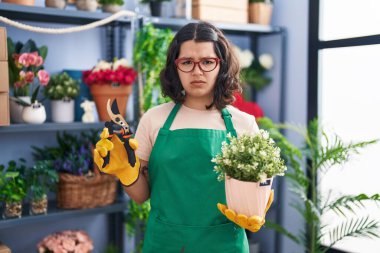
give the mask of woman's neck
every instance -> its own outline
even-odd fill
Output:
[[[206,106],[208,106],[212,103],[212,99],[196,98],[192,98],[186,97],[184,103],[183,101],[183,105],[184,105],[189,108],[199,110],[206,110]]]

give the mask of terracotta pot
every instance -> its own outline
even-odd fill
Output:
[[[249,217],[255,215],[262,217],[264,217],[265,211],[266,206],[270,196],[271,188],[272,183],[273,179],[268,179],[266,185],[262,184],[259,182],[250,182],[240,181],[226,176],[225,185],[226,196],[227,204],[228,208],[233,210],[239,214],[243,214]]]
[[[3,0],[3,2],[8,3],[21,5],[34,6],[35,2],[35,0]]]
[[[250,3],[249,6],[249,22],[264,25],[269,25],[271,22],[272,13],[273,9],[273,5],[270,3]]]
[[[98,113],[100,121],[109,121],[110,119],[107,112],[107,104],[108,98],[112,100],[116,98],[121,115],[125,118],[126,108],[129,96],[132,92],[132,85],[122,85],[116,86],[108,84],[94,84],[90,86],[90,91],[93,97]]]

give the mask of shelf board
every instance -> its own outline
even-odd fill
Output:
[[[281,27],[268,26],[256,24],[245,24],[231,23],[211,22],[216,26],[224,31],[232,32],[237,33],[250,33],[269,34],[278,33],[282,31]],[[149,17],[144,18],[144,23],[153,23],[157,27],[161,28],[165,28],[178,29],[187,24],[193,22],[199,22],[199,20],[189,19],[171,18]]]
[[[33,21],[53,23],[80,24],[85,24],[99,20],[111,16],[109,13],[84,11],[74,10],[69,10],[46,7],[32,6],[25,6],[21,5],[4,3],[0,3],[0,15],[11,19],[29,21]],[[131,22],[131,18],[127,17],[117,19],[117,22],[128,24],[132,23]]]
[[[49,205],[47,214],[37,215],[27,215],[24,213],[28,213],[27,206],[23,208],[23,216],[20,218],[16,218],[6,219],[0,218],[0,229],[2,229],[22,225],[26,225],[44,222],[60,220],[65,218],[78,217],[82,216],[99,214],[120,212],[124,211],[127,207],[127,202],[119,200],[112,204],[102,207],[83,209],[60,209],[56,208],[56,202],[49,202]]]
[[[57,131],[57,130],[62,131],[82,130],[91,129],[102,129],[104,126],[104,122],[89,123],[75,122],[73,123],[54,123],[32,124],[12,124],[9,126],[0,126],[0,134],[5,133],[23,133],[21,132],[27,133],[36,132]]]

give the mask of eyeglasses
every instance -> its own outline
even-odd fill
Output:
[[[178,69],[183,72],[187,73],[192,72],[195,68],[196,64],[203,72],[210,72],[214,70],[218,65],[221,60],[222,59],[210,57],[205,57],[207,58],[201,58],[200,61],[194,61],[193,59],[189,58],[180,58],[175,60],[175,63]]]

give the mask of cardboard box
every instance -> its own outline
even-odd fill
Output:
[[[197,19],[208,21],[224,22],[239,23],[248,23],[248,0],[221,0],[217,1],[213,0],[193,0],[192,5],[192,18]]]
[[[0,126],[6,126],[10,125],[10,121],[9,106],[9,94],[7,93],[0,93]]]
[[[5,27],[0,27],[0,61],[6,61],[8,60],[7,43],[7,35]]]
[[[192,6],[192,18],[207,21],[221,22],[234,23],[244,24],[248,23],[248,13],[246,10],[242,10],[223,8],[208,6]]]
[[[6,61],[0,61],[0,92],[9,92],[9,79],[8,62]]]

